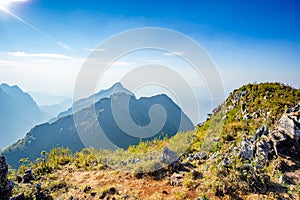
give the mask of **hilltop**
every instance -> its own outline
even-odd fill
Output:
[[[21,194],[28,199],[54,199],[58,198],[65,199],[298,199],[300,194],[300,150],[299,146],[300,90],[280,83],[262,83],[260,84],[248,84],[232,92],[223,104],[212,111],[206,122],[197,126],[195,130],[185,133],[179,133],[172,137],[150,142],[142,142],[135,146],[131,146],[128,150],[120,150],[115,153],[105,150],[84,149],[74,154],[68,149],[56,148],[48,152],[41,152],[41,157],[33,164],[24,159],[18,171],[10,171],[9,180],[16,180],[16,174],[25,176],[17,178],[20,183],[16,183],[13,192],[14,196]],[[160,152],[147,162],[142,162],[135,158],[148,157],[149,152]],[[25,178],[31,177],[31,171],[24,172],[31,166],[34,177],[26,183]],[[187,147],[182,155],[175,155],[182,146]],[[170,163],[164,161],[170,159],[174,156],[178,159]],[[119,158],[127,158],[128,163],[122,163]],[[111,163],[119,163],[118,167],[113,168]],[[188,146],[189,140],[190,136],[193,142]]]

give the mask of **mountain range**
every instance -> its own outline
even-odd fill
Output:
[[[158,95],[151,97],[144,97],[137,99],[132,92],[126,89],[119,83],[106,90],[103,90],[93,96],[78,101],[74,103],[76,108],[75,112],[70,108],[65,112],[61,113],[56,120],[36,126],[27,133],[25,137],[3,151],[3,155],[7,157],[8,162],[15,168],[19,165],[18,161],[24,157],[28,157],[31,161],[40,156],[40,152],[44,150],[48,151],[54,147],[69,147],[73,152],[79,151],[83,148],[92,146],[98,149],[102,148],[106,149],[127,148],[131,145],[135,145],[142,141],[151,140],[165,136],[163,135],[173,136],[179,131],[185,131],[194,129],[192,122],[174,102],[166,95]]]
[[[280,83],[261,83],[259,84],[247,84],[231,92],[227,99],[213,110],[209,118],[194,130],[186,133],[178,133],[172,137],[157,141],[149,142],[142,142],[125,150],[113,151],[88,148],[75,153],[66,148],[55,148],[41,154],[36,162],[32,163],[24,162],[17,171],[17,178],[14,170],[8,170],[8,165],[5,156],[0,156],[0,187],[0,199],[70,199],[275,199],[299,199],[300,189],[300,138],[300,90]],[[115,127],[114,120],[118,121],[118,116],[111,121],[115,109],[123,120],[124,114],[122,109],[127,104],[133,121],[138,125],[146,125],[152,119],[154,124],[157,116],[162,121],[163,112],[159,116],[154,113],[160,110],[152,107],[159,103],[165,105],[165,111],[168,115],[166,125],[170,119],[178,127],[176,113],[169,112],[169,109],[179,110],[177,106],[173,104],[169,98],[164,95],[137,99],[132,95],[121,93],[116,93],[74,114],[60,119],[55,123],[41,125],[32,130],[24,140],[15,146],[23,146],[26,153],[30,155],[40,148],[47,148],[55,133],[57,142],[65,141],[70,144],[78,140],[79,135],[66,133],[71,133],[72,128],[79,130],[81,126],[87,128],[86,134],[92,134],[94,121],[92,117],[95,113],[102,129]],[[109,138],[116,144],[120,144],[115,139],[126,141],[126,137],[121,135]],[[69,127],[69,123],[75,122],[71,118],[77,118],[75,126]],[[114,136],[114,132],[108,132],[106,137]],[[22,153],[19,148],[14,150],[18,153]],[[124,119],[125,123],[131,123]]]

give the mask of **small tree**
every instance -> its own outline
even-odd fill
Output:
[[[16,174],[20,174],[18,175],[25,173],[25,171],[27,167],[28,163],[29,165],[29,161],[28,157],[24,158],[21,158],[19,161],[20,165],[21,164],[18,170],[18,173]]]
[[[41,156],[43,160],[44,165],[46,162],[47,156],[47,152],[45,151],[41,151]]]

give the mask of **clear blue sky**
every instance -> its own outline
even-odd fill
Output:
[[[4,11],[0,11],[0,82],[6,82],[19,85],[25,90],[37,90],[59,95],[71,95],[74,80],[78,71],[78,68],[91,49],[95,48],[100,42],[112,35],[128,29],[149,26],[170,28],[183,33],[193,38],[203,46],[215,62],[222,76],[225,86],[228,91],[245,83],[256,81],[277,81],[284,82],[299,88],[300,84],[300,55],[300,1],[281,0],[227,1],[197,1],[193,0],[181,1],[146,1],[138,0],[134,1],[68,0],[22,0],[25,2],[11,2],[7,8],[16,15],[19,19]]]

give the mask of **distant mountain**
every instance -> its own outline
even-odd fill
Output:
[[[50,116],[49,119],[57,117],[58,114],[68,109],[72,104],[72,99],[64,96],[55,96],[47,94],[47,93],[35,91],[34,91],[29,92],[29,93],[35,101],[42,111],[46,113]]]
[[[166,133],[169,136],[173,136],[179,131],[184,131],[193,129],[194,127],[191,121],[171,99],[165,95],[159,95],[147,98],[142,98],[138,99],[130,92],[118,84],[105,91],[107,95],[112,94],[111,96],[100,99],[95,105],[92,105],[79,111],[74,115],[68,115],[52,123],[46,123],[35,127],[28,133],[25,138],[6,149],[3,153],[7,158],[8,162],[14,167],[18,166],[18,161],[23,157],[28,157],[31,161],[40,156],[40,152],[44,150],[48,151],[52,148],[57,146],[70,147],[72,151],[76,151],[80,150],[85,146],[92,146],[96,148],[101,148],[112,149],[117,147],[126,148],[130,145],[138,144],[141,140],[151,140],[159,137]],[[162,118],[163,114],[157,110],[151,110],[150,107],[158,104],[164,108],[166,115],[166,121],[161,127]],[[120,91],[128,91],[125,93],[112,93],[115,87],[122,89]],[[123,120],[117,124],[113,113]],[[141,134],[140,137],[135,137],[126,133],[128,131],[133,134]],[[141,138],[148,136],[154,130],[159,130],[146,139]],[[149,127],[146,126],[151,122],[149,115],[151,115],[153,126]],[[99,132],[98,123],[106,134]],[[133,126],[129,122],[131,118],[137,126]],[[126,115],[126,107],[129,108],[129,116]],[[78,102],[89,102],[86,98]],[[76,118],[77,124],[75,125],[73,118]],[[92,115],[95,110],[96,118]],[[121,122],[122,130],[119,126]],[[148,127],[144,129],[142,127]]]
[[[42,112],[30,95],[24,92],[17,86],[10,86],[4,83],[0,85],[0,133],[1,137],[0,144],[0,148],[6,147],[21,138],[35,125],[46,121],[49,117],[46,113]]]
[[[40,106],[41,110],[45,112],[51,116],[51,118],[54,118],[63,111],[67,110],[72,104],[72,100],[69,98],[66,99],[59,103],[50,105],[44,105]]]
[[[73,114],[73,109],[75,109],[75,113],[76,112],[88,107],[101,99],[105,98],[109,98],[112,95],[116,93],[124,93],[135,96],[134,95],[131,91],[130,91],[123,87],[121,83],[117,82],[111,87],[110,88],[105,90],[101,90],[97,93],[86,98],[81,99],[75,102],[73,106],[66,111],[63,112],[58,115],[58,118],[60,118]]]
[[[63,102],[67,100],[67,101],[71,101],[71,98],[64,96],[57,96],[49,94],[44,92],[36,91],[31,91],[29,92],[28,92],[32,97],[37,104],[37,105],[41,106],[52,105],[61,104],[59,103]]]

